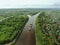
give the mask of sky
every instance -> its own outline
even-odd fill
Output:
[[[0,8],[60,8],[60,0],[0,0]]]

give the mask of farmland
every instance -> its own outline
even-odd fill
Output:
[[[35,30],[36,34],[35,32],[36,36],[36,45],[60,45],[60,37],[59,39],[60,33],[60,12],[58,11],[47,11],[49,12],[45,11],[43,13],[42,11],[38,17],[37,16],[36,23],[36,32]]]

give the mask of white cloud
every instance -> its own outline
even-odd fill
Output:
[[[60,0],[0,0],[0,8],[14,8],[18,7],[16,8],[22,7],[20,8],[25,7],[41,7],[49,5],[47,6],[51,5],[50,6],[56,3],[56,4],[60,2]]]

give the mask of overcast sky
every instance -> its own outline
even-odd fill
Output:
[[[0,0],[0,8],[60,8],[60,0]]]

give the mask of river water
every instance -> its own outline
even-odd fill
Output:
[[[28,15],[29,19],[23,30],[21,34],[18,38],[15,45],[36,45],[34,44],[35,42],[35,33],[34,32],[36,31],[32,30],[33,31],[29,31],[29,27],[31,23],[34,30],[35,29],[35,24],[37,16],[41,13],[39,13],[37,14],[32,16]]]

